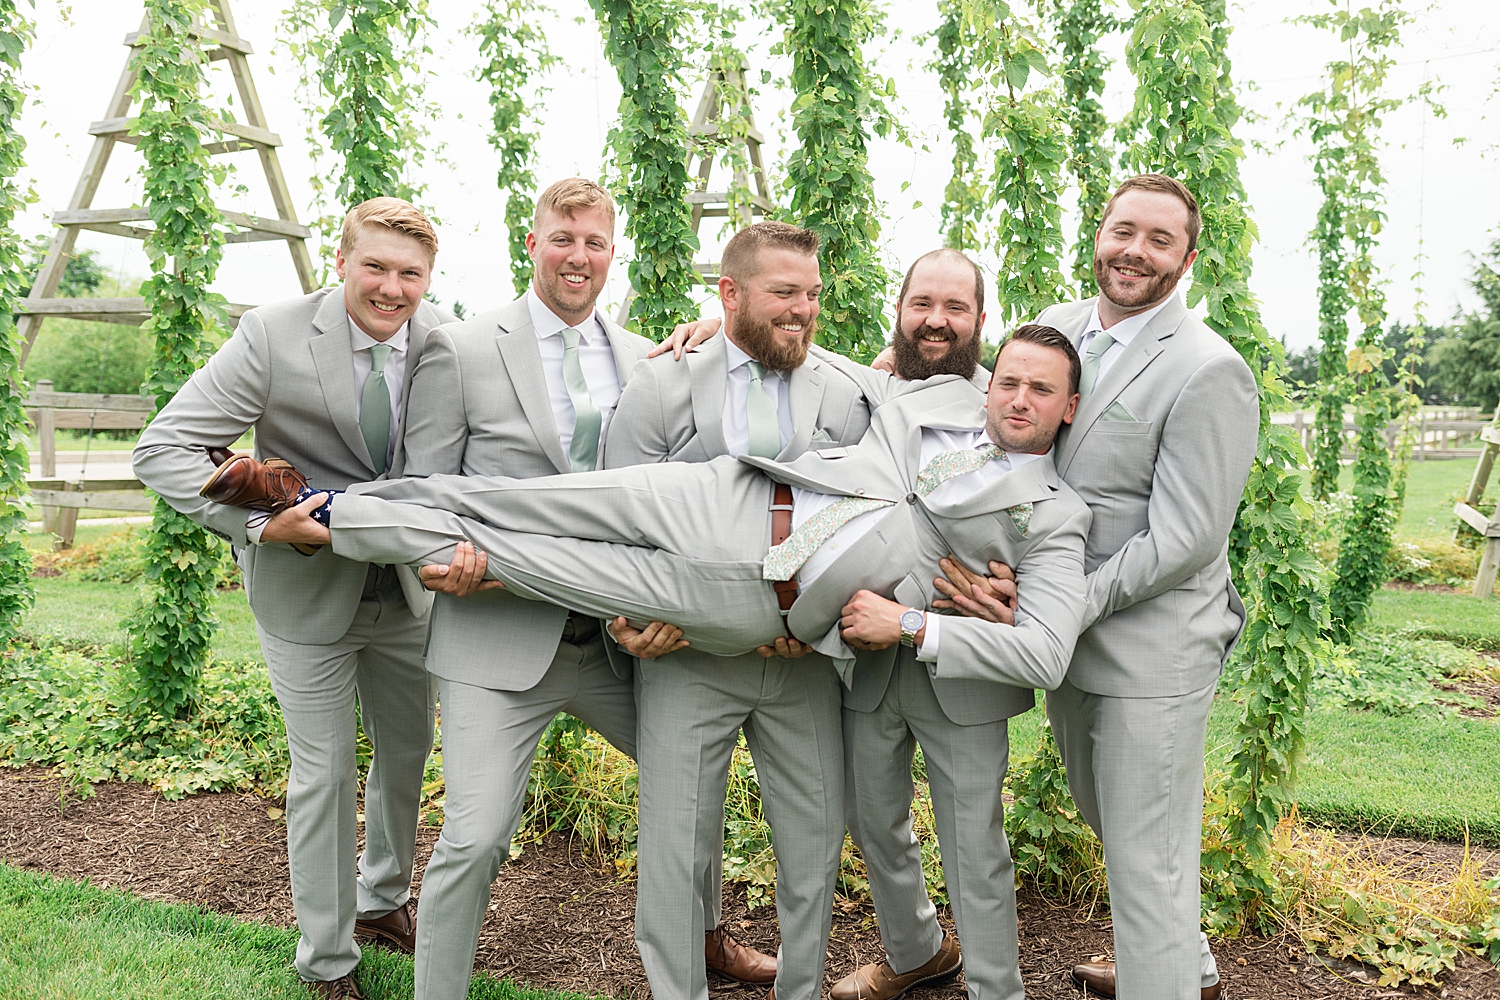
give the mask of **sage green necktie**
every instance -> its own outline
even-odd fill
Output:
[[[749,371],[749,383],[746,394],[746,411],[748,431],[748,451],[750,455],[774,459],[781,452],[781,437],[776,404],[764,387],[765,369],[761,363],[752,360],[746,363]]]
[[[781,544],[770,549],[763,563],[763,579],[774,581],[790,580],[802,567],[811,555],[839,529],[860,514],[894,505],[894,501],[870,498],[844,497],[812,515]],[[991,460],[1005,456],[1003,450],[990,442],[976,448],[953,450],[938,454],[925,465],[918,476],[915,492],[925,497],[949,479],[980,469]]]
[[[569,458],[572,472],[593,471],[596,467],[602,416],[594,402],[582,370],[579,352],[580,331],[570,327],[561,331],[564,344],[563,363],[562,367],[565,386],[575,411],[575,423],[569,449]]]
[[[1100,331],[1095,333],[1094,337],[1086,351],[1082,362],[1079,387],[1080,395],[1080,407],[1092,391],[1097,380],[1101,358],[1116,341],[1108,332]]]
[[[375,344],[370,347],[371,371],[363,387],[359,417],[359,425],[377,475],[384,474],[387,466],[387,454],[390,443],[391,400],[384,374],[384,366],[393,347],[385,344]]]

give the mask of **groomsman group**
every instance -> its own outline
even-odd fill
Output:
[[[943,249],[918,258],[903,281],[884,372],[813,347],[822,287],[814,233],[773,221],[746,227],[726,245],[719,288],[725,318],[679,330],[670,353],[613,324],[595,307],[614,254],[614,203],[599,185],[573,177],[541,193],[527,244],[536,272],[523,298],[461,323],[424,300],[438,247],[432,224],[407,202],[374,198],[349,212],[336,260],[341,285],[246,313],[235,334],[141,435],[135,473],[170,503],[235,547],[289,739],[288,852],[300,937],[295,967],[317,996],[357,997],[358,937],[414,952],[420,1000],[464,998],[491,889],[520,821],[532,755],[556,713],[577,716],[640,764],[638,946],[658,1000],[707,1000],[707,971],[769,987],[772,1000],[820,997],[839,854],[846,826],[866,861],[886,957],[831,985],[833,1000],[892,1000],[915,985],[964,974],[971,999],[1020,998],[1014,883],[1000,795],[1008,754],[1007,719],[1030,709],[1041,686],[1076,803],[1105,846],[1117,960],[1073,970],[1089,992],[1135,999],[1219,997],[1218,971],[1199,926],[1199,836],[1206,722],[1218,675],[1245,619],[1227,565],[1227,540],[1256,444],[1255,380],[1239,356],[1185,307],[1176,286],[1195,258],[1201,217],[1188,189],[1159,174],[1128,179],[1106,207],[1094,254],[1100,297],[1052,307],[1003,344],[993,381],[978,365],[985,277],[962,253]],[[723,813],[728,759],[741,731],[754,756],[778,864],[779,954],[768,956],[737,942],[720,922]],[[926,893],[911,818],[913,749],[922,746],[957,935],[944,933]],[[421,779],[440,702],[448,806],[417,906],[410,893]],[[253,426],[256,458],[281,458],[333,497],[331,536],[324,493],[287,504],[287,471],[240,459],[218,466],[223,451]],[[365,851],[356,851],[355,709],[375,749],[364,797]],[[246,512],[245,497],[281,496],[277,513]],[[717,593],[751,595],[728,606],[700,607]]]

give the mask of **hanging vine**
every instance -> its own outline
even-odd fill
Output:
[[[1067,114],[1070,148],[1069,166],[1079,190],[1079,220],[1071,275],[1083,290],[1095,291],[1093,263],[1095,236],[1102,220],[1102,211],[1113,190],[1111,154],[1105,138],[1109,123],[1099,100],[1105,88],[1104,74],[1111,61],[1101,53],[1098,42],[1119,25],[1110,8],[1109,0],[1053,0],[1053,25],[1060,56],[1058,67]]]
[[[694,281],[693,258],[699,246],[687,204],[686,119],[676,97],[683,67],[678,43],[686,25],[686,9],[670,0],[590,0],[603,32],[606,54],[617,72],[622,88],[618,123],[610,133],[618,178],[617,193],[626,217],[625,235],[635,243],[627,274],[635,294],[629,315],[640,333],[658,342],[696,311],[690,293]]]
[[[146,0],[147,25],[130,66],[136,77],[133,93],[141,108],[133,130],[143,159],[144,202],[155,228],[144,243],[152,274],[142,289],[150,317],[141,328],[155,337],[155,349],[142,394],[155,397],[158,413],[208,356],[209,337],[227,325],[223,297],[208,291],[223,253],[222,217],[212,198],[212,186],[223,181],[223,169],[212,165],[201,138],[214,129],[214,118],[202,101],[207,63],[204,41],[195,36],[192,25],[208,20],[208,0]],[[126,624],[143,697],[165,715],[180,715],[188,712],[217,622],[211,611],[220,542],[157,497],[146,547],[148,593]]]
[[[1248,286],[1256,227],[1245,211],[1239,165],[1244,153],[1232,130],[1240,115],[1230,80],[1222,3],[1207,9],[1190,0],[1145,0],[1140,7],[1125,51],[1137,84],[1133,108],[1119,129],[1119,138],[1128,144],[1121,165],[1132,172],[1159,171],[1182,180],[1198,197],[1205,224],[1188,304],[1205,303],[1207,322],[1239,352],[1259,380],[1260,438],[1241,507],[1240,574],[1249,618],[1237,654],[1242,660],[1240,743],[1232,757],[1224,822],[1230,850],[1205,850],[1204,863],[1209,880],[1228,877],[1237,890],[1233,898],[1221,900],[1215,919],[1227,923],[1272,892],[1257,864],[1289,800],[1295,768],[1303,750],[1306,696],[1314,665],[1327,650],[1319,639],[1327,619],[1318,561],[1310,548],[1312,508],[1299,492],[1303,451],[1292,430],[1271,424],[1271,411],[1287,406],[1281,346],[1267,334]]]
[[[328,268],[347,208],[376,196],[395,196],[416,202],[426,187],[413,179],[413,170],[425,161],[427,126],[438,110],[425,100],[425,70],[420,69],[432,55],[425,36],[436,25],[428,13],[428,0],[294,0],[283,16],[280,38],[304,72],[299,89],[316,122],[306,135],[316,162],[332,151],[337,161],[327,178],[315,172],[309,177],[318,217],[312,225],[323,235],[324,281],[329,280]]]
[[[945,97],[944,112],[954,147],[950,179],[945,191],[941,214],[945,246],[969,252],[980,248],[983,242],[980,230],[989,199],[971,126],[971,112],[976,82],[984,80],[993,70],[993,55],[974,43],[974,35],[966,28],[965,0],[939,0],[941,23],[933,34],[939,53],[930,66],[936,71]]]
[[[511,275],[516,294],[523,295],[531,283],[532,263],[526,249],[526,238],[531,226],[537,182],[534,166],[539,135],[535,111],[542,92],[533,82],[561,60],[550,52],[545,35],[536,24],[543,9],[536,0],[488,0],[478,19],[469,30],[479,40],[480,55],[485,61],[478,68],[476,76],[490,87],[489,101],[492,111],[491,145],[500,154],[496,180],[498,188],[506,194],[505,220]]]
[[[883,314],[884,297],[892,276],[878,256],[881,216],[868,164],[869,135],[903,134],[885,103],[894,96],[894,81],[871,75],[861,50],[883,27],[871,0],[791,0],[775,7],[786,28],[784,40],[772,52],[787,52],[792,56],[792,123],[801,144],[788,159],[789,220],[817,232],[822,239],[821,264],[824,287],[819,325],[822,345],[862,361],[870,361],[884,345],[887,327]]]
[[[1381,94],[1393,58],[1388,52],[1400,42],[1400,27],[1411,20],[1395,0],[1383,0],[1379,7],[1355,10],[1347,0],[1329,0],[1332,11],[1300,17],[1296,21],[1333,32],[1346,47],[1346,57],[1327,64],[1327,85],[1298,102],[1306,111],[1306,126],[1316,146],[1314,169],[1324,195],[1316,236],[1320,258],[1320,396],[1316,482],[1326,492],[1335,487],[1341,441],[1344,398],[1354,402],[1357,436],[1353,480],[1354,503],[1344,525],[1329,603],[1335,638],[1344,642],[1367,615],[1372,595],[1385,578],[1385,562],[1397,513],[1392,487],[1391,455],[1384,435],[1397,403],[1383,369],[1382,333],[1385,317],[1385,295],[1372,256],[1384,219],[1380,157],[1382,116],[1404,103]],[[1359,332],[1353,349],[1346,353],[1347,317],[1351,309],[1358,316]]]
[[[29,425],[24,406],[28,389],[21,366],[22,346],[14,319],[26,273],[26,248],[13,229],[14,218],[30,200],[16,177],[24,165],[26,142],[18,130],[26,95],[20,76],[22,55],[34,39],[35,22],[20,12],[16,0],[0,0],[0,646],[9,645],[22,618],[36,600],[32,579],[32,561],[22,541],[28,529],[25,501],[29,492],[26,481],[29,468]]]

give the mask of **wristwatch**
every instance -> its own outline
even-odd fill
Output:
[[[901,645],[914,648],[916,635],[925,626],[925,614],[915,609],[907,609],[900,617],[899,622],[901,630],[900,641]]]

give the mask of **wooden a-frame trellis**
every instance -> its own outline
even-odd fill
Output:
[[[1477,508],[1483,497],[1497,458],[1500,454],[1500,405],[1489,426],[1481,430],[1479,436],[1483,449],[1464,497],[1454,508],[1455,514],[1483,537],[1484,546],[1475,581],[1474,596],[1483,598],[1492,595],[1500,567],[1500,503],[1490,516],[1483,515]]]
[[[23,366],[46,315],[140,326],[148,317],[142,298],[54,298],[80,231],[84,229],[144,240],[149,231],[149,212],[142,208],[95,208],[91,207],[116,143],[134,144],[131,90],[136,80],[128,57],[103,119],[88,127],[95,139],[68,207],[53,214],[52,221],[57,228],[41,268],[27,299],[20,303],[19,332],[23,341]],[[238,34],[228,0],[208,0],[212,22],[195,27],[195,34],[216,44],[207,54],[211,61],[227,61],[235,83],[245,121],[216,123],[222,139],[204,145],[211,155],[253,150],[258,153],[277,214],[273,219],[225,211],[222,216],[233,229],[224,236],[227,243],[285,240],[304,292],[317,289],[316,273],[305,241],[312,233],[298,221],[276,151],[282,140],[269,129],[249,65],[250,44]],[[149,24],[143,19],[140,31],[126,35],[125,44],[134,50]],[[230,320],[235,322],[251,306],[229,305]]]
[[[689,125],[687,155],[690,171],[696,173],[696,182],[685,198],[692,210],[691,225],[695,235],[699,234],[703,218],[728,218],[733,211],[738,217],[740,227],[752,224],[757,216],[768,216],[776,208],[770,196],[762,156],[763,137],[756,127],[750,106],[745,64],[726,70],[714,67],[707,79],[696,111]],[[742,145],[744,149],[743,163],[733,172],[732,190],[710,191],[709,187],[714,165],[726,145]],[[699,284],[715,286],[719,276],[719,262],[696,262],[693,266]],[[744,135],[728,134],[721,138],[726,117],[744,116]],[[622,325],[628,320],[631,303],[636,293],[632,287],[621,305],[616,320]],[[734,191],[746,192],[734,198]]]

